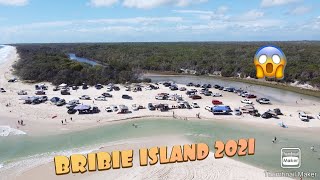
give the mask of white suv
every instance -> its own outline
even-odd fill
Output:
[[[191,107],[194,108],[200,108],[200,107],[196,102],[192,102],[194,103],[191,103]]]
[[[265,98],[260,98],[255,100],[257,101],[257,102],[261,104],[270,104],[271,103],[269,99]]]
[[[211,106],[206,106],[205,109],[206,110],[210,112],[212,112]]]

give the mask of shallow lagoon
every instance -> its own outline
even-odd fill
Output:
[[[237,140],[241,138],[256,138],[256,153],[252,156],[239,157],[235,156],[234,158],[249,164],[269,170],[278,171],[283,171],[280,165],[280,149],[284,147],[296,147],[301,148],[302,154],[302,165],[299,171],[314,172],[320,173],[319,164],[320,166],[320,151],[316,152],[311,152],[310,147],[313,146],[320,150],[320,139],[315,136],[314,131],[304,132],[300,129],[288,128],[290,129],[283,129],[276,127],[256,127],[252,125],[240,124],[235,125],[233,122],[223,122],[199,120],[191,121],[164,119],[143,119],[133,122],[139,126],[137,129],[132,126],[132,122],[125,122],[87,130],[60,135],[41,137],[19,136],[0,138],[0,162],[6,166],[22,160],[31,162],[35,162],[39,159],[48,158],[52,160],[53,156],[67,153],[69,155],[80,151],[86,153],[90,149],[97,149],[107,143],[122,140],[142,137],[155,136],[170,134],[182,135],[194,142],[203,142],[210,145],[210,150],[214,152],[213,144],[217,140],[221,140],[226,141],[230,139]],[[271,141],[275,135],[280,141],[274,145]],[[286,170],[284,171],[292,172],[292,170]]]

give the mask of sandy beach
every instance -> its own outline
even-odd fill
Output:
[[[91,115],[68,115],[65,107],[58,107],[50,103],[49,101],[43,104],[35,105],[31,105],[23,104],[24,101],[20,100],[21,96],[16,95],[18,91],[23,90],[27,92],[29,96],[34,96],[35,91],[34,84],[28,84],[19,81],[15,83],[9,83],[8,80],[14,77],[12,74],[12,64],[18,60],[18,56],[15,48],[11,48],[5,62],[0,65],[0,70],[1,74],[0,85],[8,92],[0,94],[1,118],[0,123],[23,131],[30,135],[34,135],[63,133],[98,126],[116,121],[142,117],[173,117],[173,110],[177,118],[190,118],[197,119],[196,114],[200,113],[201,119],[220,121],[234,121],[253,124],[261,123],[269,125],[278,126],[278,123],[283,122],[290,127],[294,127],[311,128],[320,127],[320,121],[315,117],[319,112],[320,102],[309,100],[299,99],[296,104],[285,104],[272,102],[272,105],[261,105],[257,103],[252,99],[256,108],[262,113],[269,109],[280,108],[284,115],[277,119],[266,119],[258,118],[245,114],[241,116],[213,116],[211,112],[205,110],[204,106],[212,106],[211,100],[216,99],[222,101],[225,105],[229,105],[233,109],[246,105],[240,102],[243,98],[234,93],[229,93],[212,88],[213,93],[221,93],[224,97],[218,97],[202,96],[203,98],[199,100],[191,100],[183,91],[171,91],[170,89],[160,85],[158,90],[146,90],[135,92],[128,92],[124,90],[124,86],[120,85],[120,91],[112,91],[113,98],[108,98],[107,101],[94,101],[95,97],[101,96],[102,93],[106,92],[105,88],[100,90],[92,87],[86,90],[79,89],[76,91],[71,91],[71,95],[62,96],[59,91],[51,91],[55,87],[49,83],[44,82],[39,84],[46,84],[50,89],[45,93],[49,98],[56,97],[64,98],[67,102],[71,100],[78,100],[81,95],[89,95],[93,100],[86,101],[81,99],[79,103],[99,107],[102,113]],[[131,109],[133,104],[141,105],[146,107],[148,103],[167,103],[169,106],[178,104],[174,101],[155,100],[155,96],[160,93],[177,94],[182,96],[188,103],[197,102],[201,108],[190,109],[192,110],[182,109],[172,110],[167,112],[151,111],[147,109],[136,111],[130,114],[123,114],[109,113],[104,110],[107,106],[124,104]],[[301,110],[316,118],[307,123],[300,120],[298,114]],[[132,96],[133,100],[128,100],[120,98],[124,93]],[[23,120],[26,125],[21,127],[18,123],[18,120]],[[61,125],[61,120],[67,120],[66,125]],[[180,87],[185,87],[185,85],[177,85]],[[72,116],[73,121],[69,120]],[[10,103],[9,107],[5,106]],[[202,88],[194,88],[199,90]]]
[[[252,99],[256,108],[263,113],[269,109],[280,108],[284,115],[277,119],[264,119],[245,114],[238,116],[233,115],[227,116],[215,116],[210,112],[205,110],[205,106],[212,106],[211,100],[215,99],[220,100],[226,105],[228,105],[233,109],[246,105],[240,102],[243,98],[234,93],[225,92],[212,88],[213,93],[222,93],[223,97],[218,97],[202,96],[203,98],[199,100],[192,100],[182,91],[171,91],[170,89],[160,85],[158,90],[145,90],[134,92],[125,91],[124,85],[119,85],[121,91],[113,91],[109,93],[114,96],[106,101],[87,100],[80,100],[80,103],[92,106],[97,106],[102,111],[98,114],[86,115],[69,115],[65,106],[59,107],[53,105],[50,101],[36,105],[32,105],[24,104],[16,92],[23,90],[27,92],[29,96],[33,96],[35,92],[35,84],[25,83],[20,81],[13,83],[9,83],[8,80],[14,77],[12,66],[19,58],[14,47],[8,48],[8,54],[0,65],[0,87],[8,91],[0,94],[0,126],[17,130],[30,136],[38,136],[60,134],[67,133],[110,124],[119,123],[123,121],[133,121],[138,118],[173,118],[173,113],[176,119],[186,119],[195,121],[199,118],[195,115],[200,114],[201,120],[214,121],[222,121],[249,124],[253,126],[266,126],[276,128],[281,128],[278,124],[282,122],[290,128],[297,128],[301,131],[312,129],[313,130],[320,129],[320,120],[315,116],[319,113],[320,102],[316,100],[308,100],[302,99],[293,104],[285,104],[273,102],[271,105],[261,105],[257,103]],[[270,179],[265,176],[264,170],[230,159],[225,158],[221,160],[215,160],[211,154],[204,162],[199,162],[165,165],[160,165],[144,168],[136,165],[132,168],[123,170],[113,170],[106,172],[99,172],[82,175],[70,175],[58,177],[54,174],[52,162],[22,172],[18,175],[9,173],[8,179],[37,179],[45,176],[49,179],[104,179],[108,178],[113,179]],[[156,100],[155,96],[160,93],[165,93],[182,95],[185,100],[189,102],[197,102],[201,108],[171,110],[167,112],[151,111],[147,109],[143,109],[127,114],[118,114],[114,112],[109,113],[105,111],[106,106],[125,104],[132,110],[132,104],[142,105],[146,107],[148,103],[167,103],[169,106],[178,104],[174,101],[164,100]],[[98,151],[111,151],[115,149],[133,149],[137,150],[142,147],[151,147],[157,145],[172,145],[190,142],[180,137],[163,138],[155,137],[154,138],[123,141],[121,144],[111,144]],[[71,95],[62,96],[59,91],[51,91],[55,87],[48,82],[36,83],[39,84],[46,84],[49,90],[45,93],[49,98],[56,97],[63,97],[67,102],[71,100],[78,100],[81,95],[89,95],[92,99],[99,96],[107,90],[105,89],[98,90],[92,86],[86,90],[80,89],[76,90],[71,90]],[[298,113],[302,111],[316,118],[309,121],[311,122],[302,122],[299,118]],[[120,97],[124,94],[132,96],[133,100],[127,100]],[[18,124],[22,119],[25,125]],[[187,87],[184,85],[178,84],[179,87]],[[61,121],[68,120],[62,125]],[[10,135],[10,132],[3,135]],[[194,88],[199,90],[202,88]]]

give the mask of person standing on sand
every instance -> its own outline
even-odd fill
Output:
[[[64,123],[64,122],[65,121],[61,120],[63,126]]]
[[[173,110],[173,118],[175,118],[175,112]]]
[[[67,120],[65,118],[65,123],[67,123]]]
[[[71,116],[70,120],[73,121],[72,117]]]

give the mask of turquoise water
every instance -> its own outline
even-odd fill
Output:
[[[306,130],[305,132],[299,133],[293,128],[283,129],[275,127],[265,128],[250,126],[239,124],[235,125],[231,123],[221,122],[206,121],[160,120],[145,120],[138,120],[133,123],[139,124],[139,128],[134,128],[131,122],[126,122],[93,129],[60,135],[40,137],[19,136],[13,137],[0,138],[0,163],[7,164],[11,162],[18,161],[26,157],[44,153],[57,152],[87,146],[92,146],[120,140],[135,138],[152,136],[156,135],[158,136],[170,134],[177,134],[183,135],[190,140],[194,142],[203,142],[211,145],[211,149],[214,153],[213,143],[217,140],[221,140],[226,141],[230,139],[237,140],[241,138],[256,138],[256,152],[254,156],[234,157],[236,159],[255,166],[274,171],[284,171],[280,166],[280,149],[283,147],[297,147],[302,149],[302,165],[299,171],[316,172],[320,173],[320,152],[311,152],[309,147],[314,146],[319,149],[320,139],[314,136],[316,132]],[[271,141],[275,135],[280,141],[274,145]],[[285,170],[291,172],[293,170]],[[175,143],[180,145],[180,142]]]

